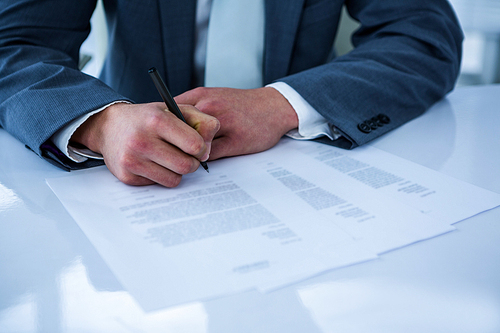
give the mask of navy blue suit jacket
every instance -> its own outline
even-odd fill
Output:
[[[453,88],[459,69],[461,54],[462,31],[447,0],[266,0],[264,82],[284,81],[301,94],[311,105],[344,134],[344,139],[335,143],[341,146],[351,148],[371,140],[419,115]],[[159,96],[147,73],[150,66],[156,66],[165,79],[174,96],[194,87],[193,65],[195,16],[196,0],[104,0],[109,30],[109,51],[100,80],[82,74],[77,68],[80,46],[90,32],[89,22],[97,0],[54,0],[50,1],[2,0],[0,11],[0,125],[40,155],[47,150],[45,143],[55,131],[77,117],[114,101],[124,99],[139,103],[159,100]],[[331,52],[343,4],[352,17],[362,24],[352,39],[355,49],[346,55],[331,60]],[[358,125],[383,113],[390,119],[390,123],[369,131],[362,131]]]

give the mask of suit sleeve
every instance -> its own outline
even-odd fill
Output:
[[[347,148],[353,148],[368,142],[418,116],[452,89],[459,73],[463,35],[453,10],[447,0],[347,0],[346,5],[349,14],[362,25],[352,37],[354,50],[323,65],[280,79],[292,87],[300,94],[320,113],[343,134],[343,138],[332,144]]]
[[[79,48],[90,32],[90,18],[96,5],[96,0],[85,0],[71,1],[65,0],[39,1],[17,0],[4,0],[0,9],[0,126],[17,138],[42,157],[57,158],[58,152],[47,140],[59,129],[72,120],[84,114],[117,100],[127,100],[125,98],[97,79],[82,73],[78,70]]]

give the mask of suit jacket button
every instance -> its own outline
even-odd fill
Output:
[[[389,124],[391,121],[389,117],[387,115],[383,114],[379,114],[377,117],[380,121],[381,123],[385,124]]]
[[[364,122],[373,130],[377,129],[378,126],[376,122],[371,119]]]
[[[369,125],[365,122],[358,124],[358,129],[363,132],[366,133],[370,133],[372,130],[371,126]]]
[[[381,120],[377,117],[374,117],[369,120],[373,122],[378,126],[376,127],[382,127],[384,125]]]

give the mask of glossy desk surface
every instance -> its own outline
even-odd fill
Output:
[[[202,302],[195,302],[150,313],[145,313],[122,287],[77,225],[45,183],[45,178],[59,176],[63,172],[43,161],[0,128],[0,332],[288,332],[434,332],[500,332],[500,207],[456,224],[456,231],[385,254],[377,260],[333,271],[264,295],[253,291]],[[473,184],[500,193],[500,86],[458,88],[419,118],[372,143],[374,146]]]

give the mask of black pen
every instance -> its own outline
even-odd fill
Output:
[[[155,67],[151,67],[148,71],[158,91],[166,105],[169,110],[181,120],[185,123],[187,123],[175,101],[172,97],[165,84]],[[209,172],[208,166],[206,162],[200,162],[203,168],[208,172]]]

